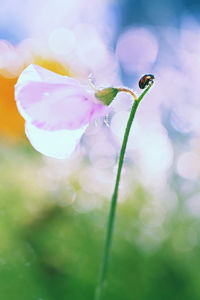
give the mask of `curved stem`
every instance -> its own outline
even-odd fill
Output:
[[[132,95],[135,101],[136,99],[137,101],[137,98],[135,94],[132,90],[125,88],[118,88],[118,91],[122,92],[126,92]]]
[[[110,251],[112,239],[113,232],[117,201],[119,184],[120,180],[121,172],[123,164],[125,152],[131,127],[136,111],[140,102],[144,96],[148,91],[152,85],[154,83],[152,82],[137,99],[134,94],[134,97],[135,101],[134,101],[126,127],[122,145],[120,153],[117,173],[116,180],[111,202],[107,225],[106,234],[103,252],[98,282],[95,296],[95,300],[101,300],[102,296],[103,288],[107,270]],[[132,91],[125,89],[121,89],[121,91],[130,92],[128,93],[132,94]]]

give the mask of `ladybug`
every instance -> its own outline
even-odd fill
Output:
[[[150,74],[145,74],[147,75],[143,75],[139,81],[139,84],[138,82],[140,89],[144,89],[146,87],[155,79],[154,75]]]

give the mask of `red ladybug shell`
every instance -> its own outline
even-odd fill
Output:
[[[152,81],[153,83],[154,78],[155,79],[154,75],[150,74],[145,74],[147,75],[142,76],[138,83],[140,88],[143,89],[148,86]]]

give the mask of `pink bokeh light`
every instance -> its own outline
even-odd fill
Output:
[[[146,73],[151,68],[157,57],[158,51],[158,42],[156,37],[151,31],[146,28],[128,28],[125,32],[121,34],[117,43],[116,53],[120,63],[127,73],[131,74],[132,73]]]

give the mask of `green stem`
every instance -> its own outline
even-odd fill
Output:
[[[110,251],[112,239],[113,232],[117,201],[119,184],[120,180],[121,172],[123,164],[125,152],[131,127],[136,111],[140,102],[144,96],[148,91],[152,85],[153,81],[135,101],[134,101],[126,127],[122,145],[120,153],[117,173],[115,185],[110,207],[107,226],[104,246],[101,264],[98,283],[95,296],[95,300],[101,300],[102,296],[103,288],[107,270]]]

